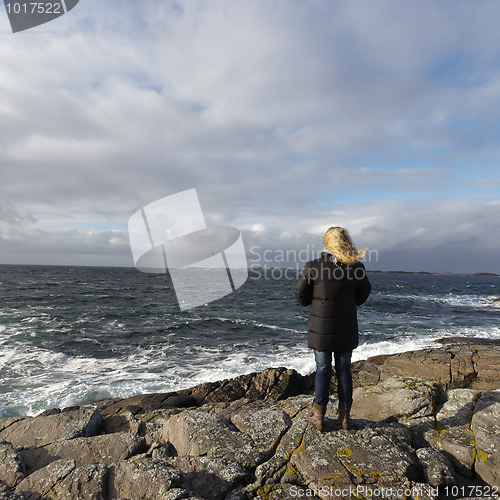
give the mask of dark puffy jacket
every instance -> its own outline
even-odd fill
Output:
[[[295,294],[299,303],[304,306],[311,305],[309,316],[308,331],[308,347],[321,351],[343,351],[355,349],[359,345],[357,315],[356,307],[366,302],[371,290],[371,284],[366,274],[364,266],[361,262],[349,266],[334,262],[332,256],[323,251],[320,258],[307,263],[304,268],[303,273],[295,289]]]

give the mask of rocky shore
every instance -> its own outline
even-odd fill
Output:
[[[240,499],[341,498],[434,498],[493,497],[500,494],[500,342],[456,338],[439,340],[435,347],[426,350],[376,357],[353,364],[355,386],[352,430],[342,430],[335,418],[337,403],[334,395],[328,408],[326,430],[322,434],[308,424],[306,417],[312,404],[313,378],[285,368],[275,368],[172,393],[139,395],[124,399],[106,399],[87,406],[48,410],[36,417],[15,417],[0,420],[0,499],[179,499],[196,498],[236,500]]]

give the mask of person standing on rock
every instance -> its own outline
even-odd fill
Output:
[[[320,257],[307,263],[295,288],[295,296],[302,306],[310,306],[308,326],[308,347],[314,349],[316,366],[315,385],[315,395],[312,412],[307,420],[322,432],[324,428],[324,417],[329,397],[329,391],[332,374],[332,354],[335,364],[335,371],[338,384],[339,418],[343,429],[349,429],[353,387],[351,369],[351,360],[352,352],[359,344],[358,334],[357,307],[366,301],[371,291],[371,285],[362,262],[367,249],[357,251],[347,230],[341,227],[329,227],[324,236],[325,247]]]

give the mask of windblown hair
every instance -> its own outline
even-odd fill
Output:
[[[348,264],[353,264],[363,259],[368,248],[357,251],[347,230],[341,227],[335,227],[331,226],[326,232],[324,236],[324,242],[326,249],[330,250],[341,263]]]

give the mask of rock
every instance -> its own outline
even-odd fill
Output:
[[[197,410],[186,410],[181,413],[171,417],[165,425],[161,434],[161,440],[170,442],[179,456],[200,456],[204,455],[215,458],[225,458],[248,468],[254,467],[264,459],[263,453],[258,450],[254,442],[249,436],[234,429],[224,417]]]
[[[109,465],[120,460],[126,459],[145,450],[146,446],[144,438],[128,433],[116,433],[114,434],[77,438],[58,442],[38,448],[29,449],[21,451],[21,455],[26,465],[27,471],[29,474],[59,459],[74,459],[78,467],[98,463]]]
[[[248,500],[248,491],[247,487],[241,487],[243,488],[238,488],[230,492],[226,495],[225,500]]]
[[[299,394],[310,377],[300,375],[294,370],[281,367],[279,368],[270,368],[258,373],[253,373],[240,376],[233,379],[228,379],[216,382],[202,384],[190,390],[193,397],[201,404],[209,402],[229,402],[245,397],[251,399],[275,401]]]
[[[299,395],[292,397],[288,398],[285,400],[277,402],[274,406],[283,409],[293,421],[299,418],[306,416],[311,411],[313,403],[313,396],[309,395]],[[327,414],[331,408],[331,404],[327,409]]]
[[[284,434],[292,425],[292,419],[282,410],[269,408],[255,411],[243,411],[232,415],[231,420],[238,430],[250,436],[260,451],[264,452],[268,456],[273,454],[281,438]]]
[[[125,398],[110,398],[103,400],[97,401],[96,404],[104,416],[109,416],[129,412],[135,415],[150,412],[157,410],[179,407],[190,407],[197,406],[197,400],[190,395],[182,391],[179,393],[175,392],[163,393],[141,394]]]
[[[10,488],[14,488],[25,476],[26,471],[20,455],[10,442],[0,441],[0,481]]]
[[[451,354],[445,349],[426,350],[405,352],[388,357],[381,369],[381,379],[382,381],[395,376],[400,376],[419,377],[423,379],[433,380],[446,386],[451,383],[450,372]]]
[[[455,484],[455,479],[452,466],[448,459],[436,450],[432,448],[422,448],[415,451],[422,466],[425,481],[432,486],[446,486]]]
[[[141,415],[141,420],[145,427],[145,435],[146,443],[150,445],[158,440],[162,428],[171,416],[181,412],[183,410],[176,408],[172,408],[168,409],[156,410]]]
[[[268,400],[273,401],[284,399],[296,395],[300,393],[303,381],[303,377],[294,370],[282,368],[265,370],[253,378],[252,383],[248,391],[247,396],[251,398]]]
[[[175,498],[187,498],[189,493],[185,490],[179,491],[183,481],[183,475],[181,470],[176,467],[161,460],[156,460],[143,454],[136,456],[129,460],[119,462],[109,467],[108,488],[108,494],[110,499],[136,499],[169,500]],[[175,491],[169,491],[173,489],[178,489]]]
[[[34,472],[23,480],[17,487],[16,490],[23,493],[27,500],[36,500],[40,498],[44,495],[48,494],[57,483],[61,481],[71,473],[76,467],[75,461],[62,459],[63,460],[57,460],[42,468]]]
[[[102,464],[94,464],[76,468],[54,488],[50,495],[50,499],[57,500],[77,499],[80,500],[102,500],[107,499],[106,488],[107,466]]]
[[[483,342],[479,339],[461,338],[463,339],[442,339],[438,342],[446,343],[446,347],[406,352],[388,356],[380,368],[380,380],[382,381],[395,375],[418,377],[440,383],[447,389],[462,388],[469,388],[485,390],[500,388],[500,344],[491,341]]]
[[[82,408],[65,412],[43,416],[20,419],[11,423],[0,432],[0,438],[10,442],[15,448],[20,449],[33,448],[47,445],[54,442],[84,436],[93,436],[99,432],[102,421],[102,417],[98,409],[91,407],[82,407]]]
[[[475,473],[484,481],[488,484],[500,488],[500,391],[489,391],[481,394],[477,402],[472,420],[471,428],[474,435],[474,446]]]
[[[408,436],[404,427],[398,424],[380,424],[357,430],[320,433],[311,426],[307,426],[300,446],[293,451],[280,483],[301,484],[315,490],[326,486],[333,485],[388,483],[400,483],[417,479],[420,471],[419,465],[410,448]]]
[[[255,491],[255,500],[288,500],[292,498],[305,498],[314,500],[318,500],[321,498],[313,494],[315,493],[309,488],[295,485],[285,484],[281,484],[277,485],[267,485],[259,487]]]
[[[155,459],[160,459],[166,461],[171,457],[176,455],[175,449],[173,447],[170,443],[166,443],[156,441],[151,444],[148,451],[148,455]]]
[[[8,486],[1,481],[0,482],[0,500],[25,500],[25,498],[22,493],[18,492],[13,492],[7,487]]]
[[[257,480],[257,485],[270,485],[279,483],[285,473],[287,465],[294,453],[303,446],[304,434],[308,425],[307,421],[304,417],[295,421],[289,430],[283,437],[278,446],[274,455],[268,460],[257,467],[255,471],[255,475]]]
[[[125,413],[116,414],[106,417],[103,422],[102,428],[102,432],[106,434],[121,432],[126,432],[141,435],[145,434],[145,427],[143,422],[135,417],[131,412],[123,412]]]
[[[6,429],[10,426],[22,420],[27,420],[31,417],[7,417],[9,418],[0,419],[0,433]]]
[[[106,487],[107,467],[102,464],[95,464],[77,468],[74,460],[57,460],[31,474],[18,485],[17,490],[27,500],[37,500],[42,498],[61,499],[77,499],[100,500],[106,498]]]
[[[185,457],[176,457],[168,459],[168,463],[177,467],[182,471],[184,478],[183,486],[189,490],[199,495],[204,499],[213,500],[223,498],[232,490],[251,481],[251,475],[236,463],[225,459],[205,457]]]
[[[424,431],[423,436],[428,444],[445,455],[463,476],[473,477],[474,449],[471,443],[475,440],[470,427],[477,398],[477,392],[470,389],[455,389],[447,392],[447,400],[438,410],[434,427]]]
[[[365,388],[355,388],[353,396],[353,404],[351,414],[353,418],[359,418],[377,421],[391,420],[404,421],[433,415],[434,402],[437,398],[438,388],[435,384],[419,379],[399,377],[388,379],[376,386]]]
[[[475,364],[475,369],[477,373],[477,377],[471,385],[471,387],[480,390],[492,390],[500,388],[500,346],[495,347],[479,345],[480,346],[475,346],[475,352],[473,357],[473,361]]]

